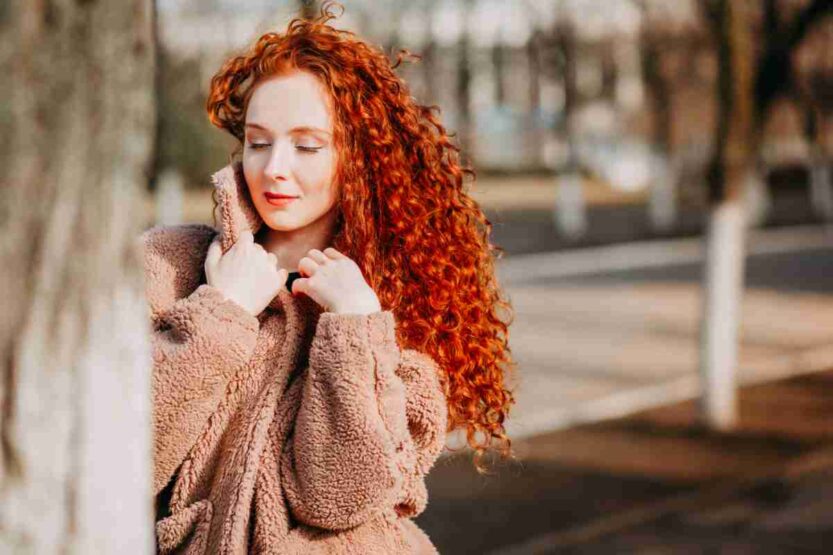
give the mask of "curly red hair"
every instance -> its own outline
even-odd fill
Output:
[[[385,308],[396,315],[399,345],[429,353],[439,365],[448,403],[449,431],[465,427],[468,444],[474,449],[477,470],[483,472],[482,458],[490,448],[511,457],[511,444],[503,425],[515,398],[505,385],[505,373],[513,366],[508,345],[508,327],[515,315],[508,301],[503,299],[495,277],[494,262],[503,252],[489,241],[492,225],[464,187],[464,174],[474,179],[474,172],[460,163],[459,151],[434,112],[437,107],[419,105],[410,95],[406,84],[393,72],[408,53],[403,50],[393,65],[383,52],[356,38],[353,33],[332,28],[327,22],[335,17],[328,2],[316,20],[293,19],[284,34],[271,32],[262,35],[246,53],[229,59],[212,78],[206,107],[211,122],[243,142],[246,107],[255,83],[261,78],[292,70],[306,70],[317,76],[329,91],[334,109],[334,142],[339,153],[335,179],[340,195],[334,247],[354,259]]]

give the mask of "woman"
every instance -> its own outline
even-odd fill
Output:
[[[147,295],[154,325],[154,490],[157,495],[157,543],[161,553],[436,553],[429,539],[410,519],[424,510],[427,500],[424,478],[442,449],[447,431],[465,427],[478,467],[488,448],[510,453],[503,426],[512,398],[502,379],[508,363],[507,324],[497,312],[509,305],[500,298],[494,275],[489,223],[464,189],[457,151],[430,109],[416,104],[383,53],[326,23],[333,17],[327,6],[316,21],[293,20],[284,34],[265,33],[246,54],[230,59],[212,79],[207,108],[211,121],[240,141],[243,157],[215,174],[215,227],[196,225],[154,228],[143,235]]]

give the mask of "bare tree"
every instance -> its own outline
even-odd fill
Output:
[[[718,50],[718,117],[715,138],[715,153],[709,181],[711,205],[708,218],[704,310],[701,337],[701,371],[704,382],[704,412],[709,425],[718,429],[732,428],[736,421],[736,371],[740,304],[743,284],[745,220],[742,191],[750,170],[754,145],[752,34],[748,3],[729,0],[717,0],[712,7]]]
[[[314,19],[318,14],[318,2],[315,0],[297,0],[299,7],[299,12],[301,17],[308,20]]]
[[[3,293],[3,309],[0,313],[0,492],[0,553],[136,553],[152,551],[151,434],[150,365],[147,318],[136,241],[141,225],[141,197],[152,150],[154,119],[153,74],[154,61],[153,8],[151,0],[119,2],[34,2],[14,0],[0,7],[0,68],[4,77],[4,129],[0,211],[0,289]]]
[[[797,86],[792,60],[794,51],[816,23],[833,12],[833,0],[810,0],[789,23],[781,21],[778,0],[766,0],[763,4],[762,32],[757,35],[760,43],[756,44],[753,6],[749,3],[730,0],[701,0],[700,5],[714,32],[718,53],[718,114],[715,132],[715,154],[709,173],[709,195],[711,202],[708,227],[705,281],[705,302],[702,328],[701,370],[704,380],[704,412],[709,425],[720,429],[733,427],[737,417],[735,397],[739,309],[744,267],[744,217],[742,195],[753,171],[759,148],[759,138],[773,100],[781,95],[796,96]]]
[[[806,111],[806,135],[811,146],[811,160],[810,177],[811,197],[815,210],[827,220],[833,219],[833,176],[831,170],[833,159],[833,60],[828,56],[819,56],[818,52],[828,52],[833,45],[833,22],[829,18],[824,24],[817,27],[794,53],[796,90]]]
[[[502,107],[506,102],[506,48],[503,44],[501,35],[499,35],[492,46],[491,52],[494,75],[495,90],[494,95],[495,101],[495,105]]]
[[[540,29],[536,27],[533,31],[526,45],[525,54],[526,52],[529,75],[528,86],[528,94],[529,112],[532,116],[531,122],[532,128],[532,143],[535,147],[533,162],[537,169],[544,166],[543,156],[544,152],[541,146],[545,141],[544,133],[539,120],[541,108],[542,52],[543,35]]]
[[[463,26],[457,43],[457,66],[456,103],[459,115],[457,126],[460,145],[468,152],[474,152],[474,136],[472,128],[470,103],[471,93],[471,77],[470,32],[471,0],[465,0],[462,5],[463,15],[462,13]]]
[[[561,123],[561,132],[566,142],[567,148],[566,161],[560,171],[558,179],[557,199],[554,214],[554,221],[557,228],[567,239],[576,240],[586,234],[587,224],[586,205],[583,186],[582,166],[578,151],[578,139],[576,115],[579,108],[580,98],[577,82],[578,43],[574,21],[567,20],[554,26],[554,36],[556,47],[560,55],[559,60],[561,78],[564,94],[563,119]]]

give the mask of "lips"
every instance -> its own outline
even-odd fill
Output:
[[[294,199],[299,197],[292,195],[277,194],[268,192],[267,192],[264,193],[267,199]]]
[[[266,192],[264,195],[267,203],[273,206],[278,207],[283,207],[288,205],[295,201],[298,197],[294,196],[271,193]]]

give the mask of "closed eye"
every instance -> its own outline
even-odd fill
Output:
[[[249,143],[249,148],[256,150],[266,148],[272,145],[268,143]]]
[[[296,147],[299,151],[307,153],[313,153],[318,152],[322,148],[324,147],[311,147],[307,146],[297,145]]]

